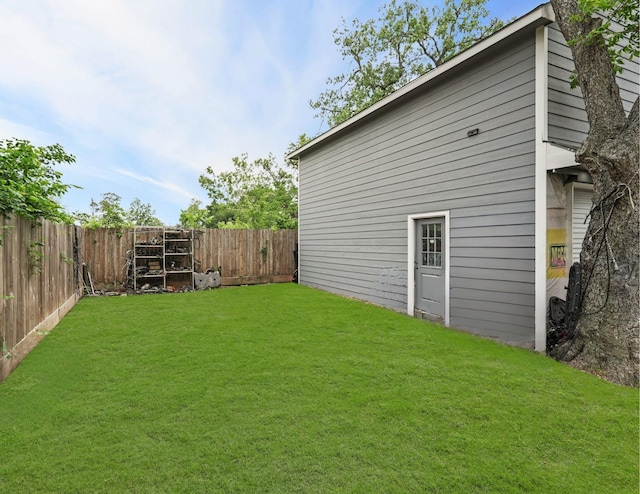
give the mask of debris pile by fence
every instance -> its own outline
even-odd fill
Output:
[[[297,230],[253,230],[207,229],[194,231],[194,272],[205,273],[209,270],[219,271],[221,286],[268,283],[291,282],[296,265],[293,253],[297,243]],[[133,250],[134,240],[134,229],[96,229],[83,231],[81,245],[82,259],[91,275],[95,290],[120,291],[127,282],[128,251]]]

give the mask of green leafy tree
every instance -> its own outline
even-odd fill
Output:
[[[62,173],[55,168],[62,163],[70,164],[75,162],[75,157],[65,152],[63,148],[58,144],[42,147],[33,146],[28,140],[16,139],[0,140],[0,213],[6,216],[13,214],[33,220],[44,219],[56,222],[70,222],[71,218],[57,201],[72,187],[76,186],[64,184],[62,180]]]
[[[497,19],[488,19],[488,12],[485,7],[486,0],[445,0],[443,7],[424,8],[416,1],[400,2],[393,0],[379,9],[380,17],[362,22],[356,19],[349,25],[343,20],[342,27],[334,30],[334,40],[343,58],[350,63],[350,72],[327,79],[328,89],[321,93],[317,100],[309,102],[318,117],[325,119],[330,126],[335,126],[380,100],[417,77],[442,64],[458,53],[503,27],[503,22]]]
[[[179,220],[181,225],[187,228],[192,228],[196,229],[201,228],[210,228],[209,221],[206,209],[202,209],[202,201],[193,198],[186,210],[181,210]]]
[[[75,214],[76,219],[80,221],[82,225],[87,228],[114,228],[118,229],[127,228],[134,226],[132,222],[128,220],[126,213],[121,204],[121,197],[117,194],[110,192],[102,194],[102,199],[97,202],[92,199],[90,204],[91,214],[79,213]]]
[[[295,142],[290,143],[285,154],[285,156],[289,155],[294,151],[302,147],[313,140],[313,138],[303,133],[298,138]],[[297,172],[298,168],[298,159],[288,159],[286,165]]]
[[[141,202],[137,197],[131,202],[128,210],[125,210],[121,203],[122,198],[117,194],[112,192],[103,193],[101,200],[97,202],[92,199],[90,205],[91,213],[78,212],[74,214],[75,219],[79,221],[81,225],[87,228],[115,228],[120,230],[124,228],[130,228],[134,226],[159,226],[163,224],[159,219],[155,217],[155,211],[150,204]]]
[[[187,210],[181,211],[181,221],[185,226],[198,225],[221,228],[274,229],[297,228],[297,171],[294,165],[290,163],[278,164],[274,155],[249,162],[247,154],[233,158],[233,170],[225,172],[217,173],[209,166],[205,173],[199,177],[199,183],[206,191],[212,203],[202,210],[198,201],[193,201]]]
[[[581,252],[582,276],[581,301],[575,334],[572,339],[559,347],[553,355],[581,369],[597,373],[614,382],[634,386],[639,385],[640,325],[639,261],[640,257],[640,185],[638,164],[640,160],[640,114],[638,97],[630,110],[626,113],[616,78],[624,61],[638,57],[638,35],[640,31],[637,0],[552,0],[557,22],[571,49],[576,71],[576,80],[582,91],[589,127],[587,139],[576,153],[576,160],[588,170],[594,183],[593,208]]]
[[[181,211],[180,216],[180,222],[184,227],[191,228],[218,228],[218,224],[226,224],[234,221],[234,209],[233,205],[223,202],[212,202],[208,205],[203,207],[201,201],[193,198],[187,209]]]
[[[129,221],[138,226],[160,226],[164,223],[155,216],[156,213],[149,203],[142,203],[140,199],[134,198],[130,205],[127,213],[127,217]]]
[[[578,33],[577,37],[568,41],[569,45],[604,43],[609,53],[614,72],[621,73],[623,69],[624,60],[632,61],[640,56],[640,31],[639,27],[640,13],[637,0],[577,0],[578,11],[573,14],[571,21],[576,22],[589,22],[593,19],[596,23],[590,31]],[[579,85],[578,79],[574,78],[574,85]],[[597,17],[597,13],[602,13],[605,17]]]

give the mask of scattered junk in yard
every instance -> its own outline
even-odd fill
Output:
[[[198,273],[194,273],[194,284],[196,290],[208,289],[217,288],[221,286],[221,276],[220,274],[221,268],[215,269],[209,269],[203,274]]]
[[[129,293],[173,293],[216,288],[221,285],[221,267],[209,269],[204,273],[196,273],[194,266],[201,263],[194,259],[194,231],[175,227],[135,227],[133,241],[134,245],[132,250],[127,251],[124,264],[125,278],[122,289]],[[110,295],[114,292],[108,292],[103,294]]]
[[[171,287],[172,291],[186,291],[194,289],[193,275],[194,271],[193,249],[194,231],[175,227],[135,227],[134,232],[134,244],[132,265],[133,271],[133,291],[138,292],[145,292],[149,290],[168,291],[167,287]]]
[[[295,267],[294,274],[293,272],[292,282],[294,283],[298,283],[298,258],[299,254],[298,247],[298,243],[296,243],[296,248],[293,252]]]
[[[92,279],[90,274],[88,270],[87,264],[83,262],[82,265],[82,275],[85,294],[89,294],[94,295],[95,291]]]
[[[551,350],[564,342],[573,340],[576,335],[576,326],[581,303],[582,286],[581,285],[581,264],[577,262],[570,267],[567,288],[566,301],[556,297],[551,297],[549,301],[549,314],[547,334],[547,353]]]
[[[82,271],[83,260],[79,252],[77,279],[85,295],[103,295],[110,296],[141,293],[172,293],[211,289],[226,285],[239,285],[259,283],[280,283],[290,281],[297,262],[298,246],[290,235],[278,235],[273,245],[282,250],[268,250],[269,262],[266,266],[264,261],[265,245],[271,245],[272,232],[252,231],[242,235],[228,235],[229,230],[222,233],[185,229],[181,227],[154,226],[132,228],[116,239],[110,231],[93,233],[86,239],[88,260]],[[223,281],[221,268],[218,264],[225,263],[225,277]],[[292,251],[295,267],[290,263]],[[297,279],[297,271],[293,276]]]
[[[128,250],[125,256],[126,260],[125,265],[123,269],[125,272],[125,280],[123,283],[123,287],[125,290],[129,287],[132,287],[134,284],[133,265],[134,267],[133,260],[133,250]]]

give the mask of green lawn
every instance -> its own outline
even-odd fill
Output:
[[[83,299],[0,387],[0,485],[3,492],[362,492],[443,492],[638,493],[638,391],[610,384],[536,354],[445,329],[386,310],[292,284],[229,288],[197,293]]]

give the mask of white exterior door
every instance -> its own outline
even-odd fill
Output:
[[[420,311],[432,316],[436,319],[445,320],[445,255],[446,255],[444,218],[438,217],[416,221],[415,276],[415,308]]]

